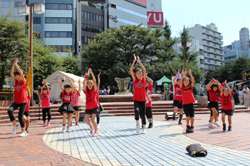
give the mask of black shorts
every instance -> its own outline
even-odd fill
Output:
[[[210,110],[210,116],[213,116],[213,110],[212,112],[211,108],[215,108],[217,110],[218,114],[219,117],[219,107],[218,102],[214,102],[210,101],[209,105],[208,103],[208,107]]]
[[[194,103],[190,104],[183,105],[183,109],[186,115],[186,117],[194,117],[194,108],[193,104]]]
[[[74,113],[74,109],[72,105],[69,103],[63,103],[60,107],[58,111],[59,112],[62,114],[64,111],[68,113]]]
[[[233,110],[225,110],[221,109],[221,113],[224,113],[229,116],[233,116]]]
[[[73,107],[75,111],[79,111],[79,106],[75,106]]]
[[[25,117],[30,116],[30,111],[26,112],[24,112],[24,115],[27,116]]]
[[[99,107],[97,107],[93,109],[87,109],[85,110],[85,114],[94,114],[98,115],[99,113]]]
[[[182,101],[174,100],[173,105],[173,107],[178,107],[180,109],[184,108],[182,106]]]

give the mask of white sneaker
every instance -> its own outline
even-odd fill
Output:
[[[22,137],[24,137],[28,135],[26,132],[26,131],[23,132],[19,135]]]
[[[146,129],[143,128],[142,130],[142,134],[146,134]]]
[[[17,125],[14,127],[13,128],[12,134],[16,134],[18,129],[19,129],[19,126]]]
[[[138,125],[136,125],[136,133],[139,134],[140,130],[140,126]]]
[[[213,123],[215,124],[214,125],[218,127],[221,127],[220,123],[217,121]]]
[[[71,130],[71,128],[69,127],[67,127],[67,132],[70,132]]]
[[[209,123],[208,127],[209,125],[209,128],[213,129],[217,127],[212,123]]]
[[[63,126],[62,130],[63,134],[66,130],[66,126]]]
[[[99,123],[97,126],[98,130],[99,128]]]

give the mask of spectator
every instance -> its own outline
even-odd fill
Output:
[[[110,89],[110,93],[108,94],[113,95],[115,94],[115,86],[112,86]]]
[[[110,86],[108,84],[107,89],[107,94],[110,95]]]
[[[239,104],[239,94],[235,86],[233,89],[233,96],[235,103],[235,105]]]
[[[164,83],[164,91],[163,100],[168,100],[169,86],[165,81]]]
[[[243,104],[244,99],[243,98],[243,94],[242,89],[239,89],[238,93],[239,95],[239,100],[240,104]]]
[[[105,88],[105,86],[103,86],[102,90],[102,94],[105,95],[107,94],[107,92]]]
[[[242,92],[244,95],[244,105],[248,107],[249,105],[249,90],[247,85],[244,85],[244,90]]]

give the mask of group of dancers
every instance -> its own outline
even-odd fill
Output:
[[[133,86],[134,92],[133,96],[136,125],[136,133],[140,134],[140,126],[139,119],[141,119],[142,127],[141,133],[146,134],[146,117],[149,123],[148,129],[153,127],[152,102],[153,79],[149,78],[146,69],[141,62],[139,56],[134,55],[134,60],[130,68],[130,74],[133,80]],[[10,75],[15,84],[15,92],[14,103],[12,103],[8,110],[9,118],[13,125],[13,129],[12,133],[16,134],[19,127],[16,123],[13,112],[20,107],[18,118],[21,128],[21,132],[20,136],[27,136],[29,132],[29,128],[30,114],[29,109],[31,97],[30,91],[23,73],[17,64],[19,59],[14,60],[11,70]],[[195,80],[192,74],[192,70],[190,67],[189,74],[190,78],[186,76],[187,72],[187,69],[178,72],[174,78],[174,85],[175,91],[173,104],[174,108],[173,119],[175,119],[176,112],[180,111],[178,124],[183,124],[181,122],[184,112],[186,116],[186,133],[194,133],[194,109],[195,97],[194,99],[193,91]],[[231,90],[226,81],[221,84],[213,78],[206,88],[209,90],[210,100],[209,106],[211,113],[209,123],[209,128],[221,127],[218,121],[219,111],[218,102],[221,101],[222,113],[223,131],[226,131],[225,116],[228,115],[229,126],[227,131],[231,131],[232,127],[232,121],[231,117],[233,114],[233,108]],[[91,69],[88,69],[83,82],[83,90],[86,96],[86,108],[84,117],[84,121],[90,128],[90,134],[94,137],[99,136],[98,125],[100,121],[100,114],[102,108],[99,102],[100,72],[98,75],[98,85],[94,75]],[[75,113],[76,117],[76,125],[79,125],[79,100],[81,89],[82,91],[80,79],[78,87],[73,84],[72,80],[68,78],[70,84],[66,84],[63,86],[65,80],[64,76],[60,85],[61,92],[62,104],[58,110],[63,116],[63,121],[62,132],[70,132],[71,130],[73,113]],[[50,90],[45,79],[43,81],[43,85],[40,92],[41,94],[43,121],[43,126],[49,126],[51,118],[50,103]],[[135,62],[138,62],[141,68],[134,68]],[[16,66],[17,72],[14,73],[14,69]],[[48,117],[48,121],[46,121],[46,113]],[[67,128],[66,125],[66,119],[68,119],[67,124]]]

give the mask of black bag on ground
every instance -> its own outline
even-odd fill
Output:
[[[187,145],[186,149],[192,157],[205,157],[207,154],[207,150],[203,148],[200,144],[192,144],[188,146]]]

